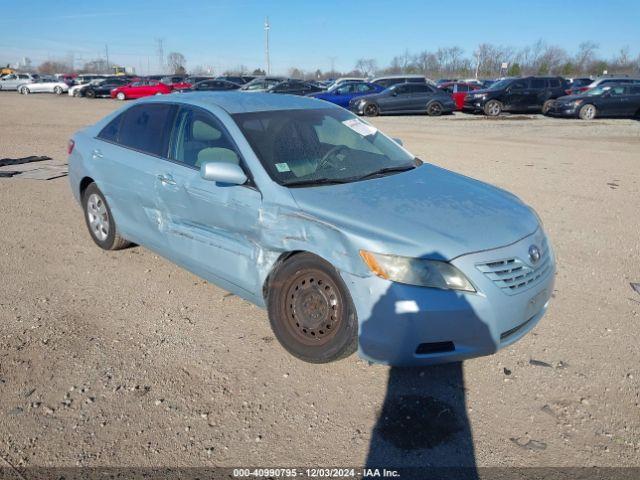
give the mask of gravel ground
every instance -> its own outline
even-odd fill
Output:
[[[232,466],[463,465],[494,466],[640,466],[640,348],[637,334],[640,323],[640,296],[629,285],[640,280],[640,122],[629,120],[576,121],[517,115],[496,119],[460,114],[439,118],[412,116],[378,118],[373,122],[425,160],[516,192],[539,212],[557,251],[558,269],[555,295],[549,312],[534,331],[518,343],[490,357],[427,369],[394,369],[365,363],[354,356],[332,365],[308,365],[288,356],[273,338],[265,312],[192,275],[141,247],[105,253],[92,244],[65,178],[48,181],[0,178],[0,450],[5,465],[26,466]],[[113,101],[1,92],[0,158],[45,155],[64,161],[67,138],[79,128],[93,122],[120,105]]]

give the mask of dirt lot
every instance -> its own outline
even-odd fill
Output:
[[[28,465],[244,466],[449,465],[508,466],[640,466],[640,296],[629,285],[640,280],[640,122],[631,120],[561,121],[534,115],[497,119],[458,114],[440,118],[414,116],[379,118],[373,122],[425,160],[503,187],[519,195],[539,212],[557,251],[558,269],[555,297],[549,312],[530,336],[493,356],[435,368],[406,370],[367,364],[356,357],[324,366],[304,364],[285,353],[272,336],[265,312],[188,273],[141,247],[106,254],[92,243],[64,178],[50,181],[0,179],[0,434],[1,464]],[[112,101],[1,92],[0,158],[44,155],[63,160],[69,135],[121,105]]]

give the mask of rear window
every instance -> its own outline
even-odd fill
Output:
[[[149,154],[159,156],[164,156],[166,151],[169,135],[176,109],[173,105],[167,104],[149,104],[136,106],[129,109],[123,114],[124,117],[119,128],[118,143],[124,146]]]

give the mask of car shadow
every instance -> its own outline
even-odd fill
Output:
[[[366,468],[389,469],[400,469],[402,479],[451,478],[469,480],[478,478],[472,432],[467,412],[462,362],[458,362],[422,367],[390,367],[386,391],[383,403],[372,431],[366,462]],[[433,319],[431,313],[422,311],[397,315],[398,294],[393,285],[376,301],[369,318],[363,321],[360,328],[360,351],[367,357],[376,361],[393,365],[405,361],[395,356],[391,350],[387,352],[377,343],[381,332],[385,332],[385,341],[409,345],[412,351],[422,342],[451,340],[455,343],[456,338],[424,338],[423,324]],[[465,326],[478,336],[489,334],[489,328],[477,317],[464,295],[449,291],[451,301],[446,302],[446,309],[468,311]],[[389,330],[389,321],[404,327]],[[392,308],[396,308],[396,316],[390,317]],[[451,316],[451,321],[458,320]]]

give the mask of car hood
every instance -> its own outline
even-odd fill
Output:
[[[567,103],[576,100],[580,99],[584,99],[587,95],[575,94],[573,95],[567,95],[557,98],[557,101],[564,103]]]
[[[359,238],[362,248],[370,248],[382,253],[450,260],[461,255],[511,244],[535,232],[539,226],[536,214],[515,196],[501,189],[429,164],[425,164],[413,170],[364,181],[336,185],[289,189],[293,198],[306,214],[345,233]]]

